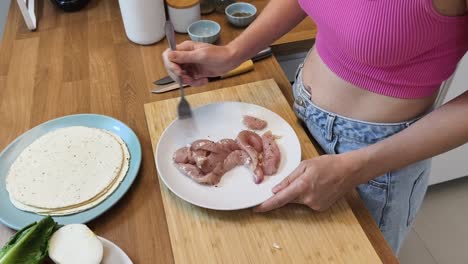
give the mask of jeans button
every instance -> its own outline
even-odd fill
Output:
[[[295,100],[297,105],[302,106],[304,105],[303,99],[301,97],[297,97],[299,98],[295,98],[297,99]]]

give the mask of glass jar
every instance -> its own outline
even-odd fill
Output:
[[[167,5],[168,9],[169,18],[170,18],[176,32],[181,33],[187,33],[187,29],[190,24],[201,19],[201,15],[200,2],[199,0],[166,0]],[[136,1],[132,0],[130,1]]]
[[[231,4],[237,2],[234,0],[214,0],[215,4],[215,8],[217,12],[222,13],[224,14],[226,7],[230,5]]]

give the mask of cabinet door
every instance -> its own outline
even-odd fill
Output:
[[[430,184],[438,183],[466,176],[468,176],[468,143],[453,150],[438,156],[433,159],[432,170],[430,177]],[[468,90],[468,52],[459,64],[456,72],[451,80],[447,82],[448,88],[445,98],[441,98],[440,102],[445,103],[449,101]],[[468,119],[464,120],[460,120],[460,122],[468,122]]]

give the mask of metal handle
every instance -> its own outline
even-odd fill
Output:
[[[165,24],[165,33],[168,40],[169,46],[172,51],[176,50],[176,45],[174,29],[173,25],[170,20],[167,20]]]
[[[173,25],[170,20],[167,20],[165,24],[165,31],[166,37],[168,40],[169,46],[172,51],[176,50],[176,45],[174,29]],[[175,81],[179,84],[180,88],[181,97],[184,97],[184,92],[183,85],[181,81],[179,76],[177,76],[177,78]]]

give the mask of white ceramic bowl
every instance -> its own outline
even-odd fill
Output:
[[[213,43],[217,41],[219,37],[221,29],[221,26],[217,23],[213,21],[209,20],[200,20],[195,22],[190,25],[189,26],[187,30],[189,35],[192,40],[198,42]]]
[[[249,25],[255,18],[256,16],[257,10],[255,6],[249,3],[241,2],[237,2],[239,3],[234,3],[230,5],[225,9],[225,13],[227,17],[229,22],[235,26],[240,27],[245,27]],[[236,12],[238,14],[240,13],[247,14],[249,15],[243,16],[236,16]]]

